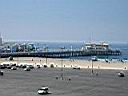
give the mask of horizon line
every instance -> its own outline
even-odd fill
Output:
[[[128,42],[118,41],[90,41],[78,40],[80,41],[76,40],[3,40],[3,42],[51,42],[60,43],[58,42],[63,43],[104,43],[102,42],[106,43],[115,44],[121,44],[119,43],[124,44],[128,44]]]

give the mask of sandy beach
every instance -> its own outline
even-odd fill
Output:
[[[63,68],[69,68],[76,67],[76,66],[81,68],[85,68],[89,69],[92,68],[92,64],[93,66],[93,68],[96,69],[110,69],[123,70],[127,70],[128,66],[128,62],[123,62],[125,63],[118,61],[114,61],[107,63],[109,62],[101,61],[92,61],[94,62],[87,60],[78,60],[74,59],[76,60],[72,59],[74,60],[70,59],[57,59],[47,58],[47,61],[46,58],[30,57],[17,57],[19,58],[14,58],[14,60],[13,61],[9,61],[8,58],[1,58],[0,60],[0,64],[14,64],[14,63],[18,65],[28,64],[36,66],[37,65],[42,65],[40,66],[47,65],[49,68],[52,63],[55,66],[53,67],[58,67],[58,68],[62,67],[63,64]]]

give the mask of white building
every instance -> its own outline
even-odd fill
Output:
[[[84,47],[83,46],[82,50],[91,50],[89,49],[98,50],[108,50],[109,49],[109,45],[106,43],[97,44],[93,43],[86,43]]]

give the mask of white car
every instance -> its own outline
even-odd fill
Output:
[[[122,71],[121,70],[118,74],[119,77],[125,77],[125,73]]]
[[[94,56],[90,59],[93,61],[98,61],[98,60],[97,56]]]
[[[12,69],[10,70],[16,70],[18,69],[14,66],[10,68]]]
[[[32,70],[28,67],[23,69],[25,70],[23,71],[28,71]]]
[[[39,88],[37,93],[42,95],[45,94],[50,94],[49,89],[48,87],[41,87],[40,90]]]

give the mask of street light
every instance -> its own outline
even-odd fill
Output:
[[[92,56],[94,57],[91,57],[92,65],[92,69],[91,73],[94,74],[94,66],[93,62],[97,61],[97,57],[96,56]]]
[[[93,59],[92,61],[92,69],[91,73],[94,74],[93,65]]]
[[[45,47],[46,55],[46,64],[47,66],[47,61],[48,51],[48,47]]]
[[[66,47],[62,47],[61,49],[60,47],[62,56],[61,59],[61,75],[62,81],[64,79],[63,72],[63,51],[65,48]]]
[[[46,66],[47,64],[47,60],[48,52],[48,48],[46,44],[44,44],[44,48],[45,56],[44,54],[46,61],[45,59],[46,62]]]

